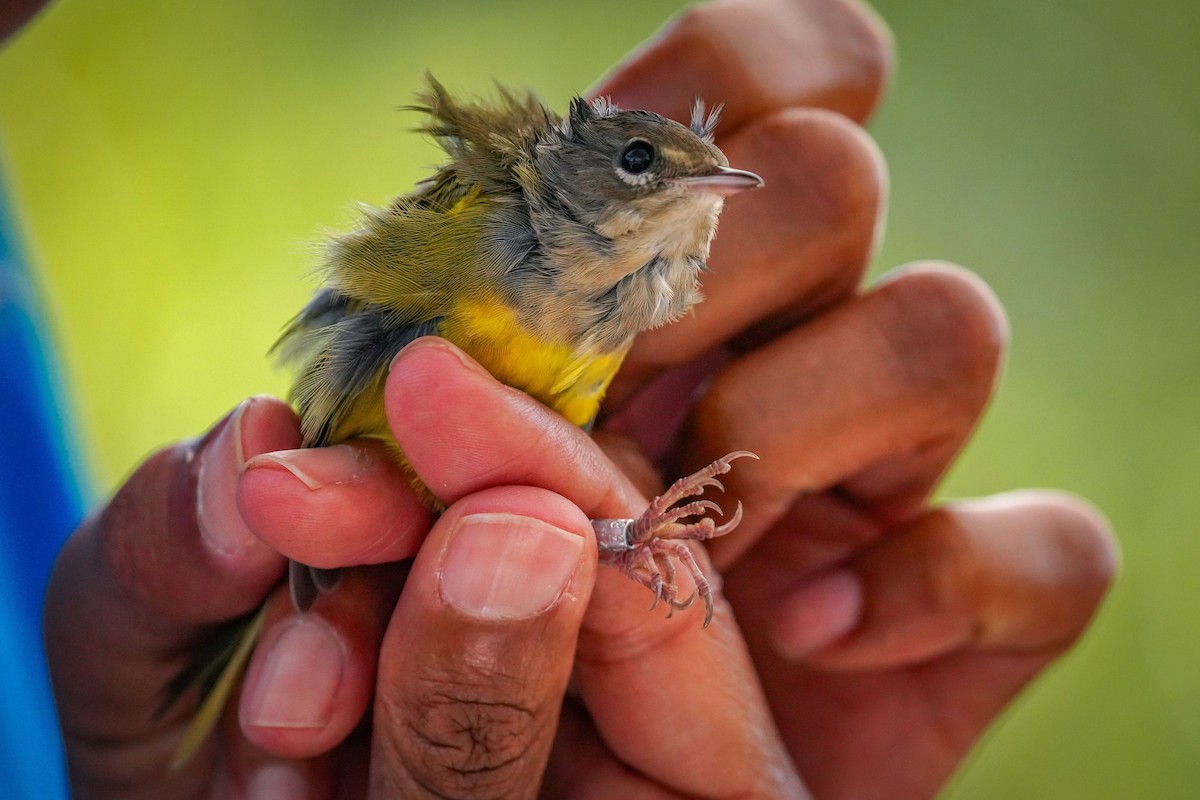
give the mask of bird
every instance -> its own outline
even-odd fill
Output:
[[[678,320],[702,299],[700,284],[724,200],[764,184],[758,174],[734,168],[713,141],[722,107],[710,110],[697,98],[688,125],[645,110],[624,110],[609,99],[575,97],[561,116],[534,94],[497,86],[495,98],[456,99],[430,74],[425,88],[409,108],[425,116],[419,130],[433,137],[447,155],[444,165],[385,207],[363,207],[355,229],[329,237],[320,260],[321,287],[285,328],[272,352],[297,374],[290,398],[299,414],[304,447],[321,447],[360,437],[381,440],[425,503],[436,512],[444,508],[410,467],[388,426],[382,397],[391,362],[404,346],[423,336],[440,336],[455,344],[501,381],[547,405],[574,425],[591,430],[608,387],[638,333]],[[713,590],[685,542],[728,534],[741,521],[742,505],[720,526],[708,514],[721,508],[700,496],[747,451],[736,451],[673,483],[639,518],[592,520],[602,563],[618,568],[674,610],[689,607],[698,594],[706,604],[705,627],[713,617]],[[202,658],[188,664],[167,689],[170,702],[200,678],[209,689],[174,761],[182,764],[214,723],[261,626],[261,613]],[[288,572],[293,602],[301,613],[337,584],[337,572],[292,563]],[[696,589],[683,598],[677,584],[677,562],[691,574]]]

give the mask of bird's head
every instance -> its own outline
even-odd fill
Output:
[[[671,255],[676,251],[705,256],[725,196],[762,185],[762,180],[753,173],[730,168],[728,160],[712,141],[720,109],[706,115],[703,103],[697,102],[688,127],[649,111],[619,109],[606,100],[587,101],[577,97],[559,125],[535,149],[535,168],[543,189],[575,218],[606,238],[656,254]]]

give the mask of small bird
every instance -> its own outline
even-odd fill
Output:
[[[359,437],[382,439],[430,508],[442,508],[409,466],[389,430],[383,407],[384,385],[392,359],[407,343],[426,335],[442,336],[463,349],[500,381],[522,390],[580,426],[590,429],[609,385],[637,334],[677,319],[701,299],[699,283],[725,197],[763,185],[758,175],[733,168],[713,142],[720,107],[709,113],[698,99],[688,126],[647,111],[622,110],[607,99],[573,99],[565,117],[549,109],[535,95],[499,88],[497,100],[457,101],[429,75],[427,89],[410,108],[427,115],[422,130],[438,140],[449,159],[435,174],[385,208],[366,208],[357,229],[331,238],[324,253],[321,289],[287,327],[275,349],[281,360],[299,369],[291,397],[300,415],[305,446],[323,446]],[[720,527],[706,513],[721,510],[714,502],[697,499],[736,458],[753,455],[739,450],[676,482],[636,520],[593,520],[602,562],[620,568],[673,610],[687,608],[698,594],[706,604],[705,627],[713,615],[713,591],[685,543],[726,534],[740,522],[742,506]],[[184,762],[215,720],[257,633],[260,618],[227,643],[219,657],[225,672],[203,663],[189,665],[167,690],[171,700],[203,674],[211,690],[175,759]],[[293,564],[289,573],[293,602],[302,612],[336,583],[336,572]],[[684,599],[676,583],[676,561],[691,573],[696,589]]]

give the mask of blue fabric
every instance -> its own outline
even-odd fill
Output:
[[[57,399],[58,393],[47,342],[40,332],[37,299],[34,284],[17,249],[11,215],[0,192],[0,692],[0,793],[5,797],[56,800],[67,797],[61,745],[48,678],[41,633],[41,612],[44,593],[55,554],[83,514],[83,501],[68,447],[70,440]]]

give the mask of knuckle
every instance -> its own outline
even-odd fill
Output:
[[[813,105],[834,108],[859,121],[870,115],[885,91],[895,59],[894,39],[883,20],[861,3],[850,0],[820,4],[802,3],[756,5],[735,1],[698,4],[679,18],[676,28],[682,52],[699,47],[712,54],[709,59],[725,70],[736,70],[740,77],[735,85],[758,84],[773,106]]]
[[[919,391],[949,399],[954,409],[975,417],[991,396],[1008,341],[1007,318],[997,298],[981,279],[964,269],[948,264],[927,262],[903,268],[878,289],[891,308],[886,331],[889,343],[896,352],[896,364],[907,373],[908,382]]]
[[[808,245],[814,230],[835,232],[838,245],[849,243],[854,249],[869,250],[873,245],[886,191],[887,179],[886,163],[879,149],[864,129],[837,112],[816,108],[788,108],[773,113],[748,126],[733,142],[731,151],[748,150],[752,153],[741,161],[769,158],[769,163],[751,165],[766,174],[767,183],[763,195],[787,194],[787,206],[795,210],[792,231]],[[860,254],[864,270],[867,253]]]
[[[913,594],[922,599],[922,606],[936,613],[962,618],[979,618],[989,579],[988,573],[968,532],[954,515],[944,509],[937,509],[929,513],[909,538],[901,544],[908,548],[908,561],[920,566],[915,572],[918,591]]]
[[[720,38],[721,34],[720,22],[722,11],[718,4],[706,3],[692,6],[674,19],[670,26],[669,32],[679,43],[681,49],[696,47]]]
[[[101,558],[110,570],[116,584],[136,602],[148,604],[172,593],[171,571],[159,568],[160,557],[159,537],[144,534],[148,531],[178,530],[186,526],[195,527],[195,519],[190,509],[194,504],[194,481],[190,480],[192,456],[195,450],[195,442],[185,442],[166,447],[147,457],[99,515],[96,532]]]
[[[944,596],[954,598],[967,617],[978,620],[977,638],[980,643],[1057,653],[1074,642],[1088,626],[1119,567],[1119,552],[1105,517],[1086,501],[1059,491],[1023,490],[961,504],[954,512],[939,511],[943,525],[927,543],[939,556]]]
[[[860,83],[867,87],[873,101],[877,101],[885,89],[895,62],[895,43],[893,35],[883,19],[865,4],[848,0],[843,4],[848,10],[852,23],[846,26],[847,31],[838,37],[845,48],[852,53],[852,61],[856,66]]]
[[[1111,585],[1119,572],[1121,557],[1119,545],[1109,522],[1097,507],[1080,497],[1060,492],[1048,492],[1046,496],[1049,535],[1054,539],[1063,556],[1063,562],[1073,565],[1074,581],[1091,588],[1090,594],[1097,600]]]
[[[503,676],[491,671],[484,674],[427,677],[408,697],[400,716],[405,722],[409,734],[400,739],[407,751],[399,754],[417,784],[434,796],[471,798],[512,796],[529,783],[535,760],[547,751],[550,732],[545,724],[549,716],[523,696],[529,693],[523,681],[514,676]]]

